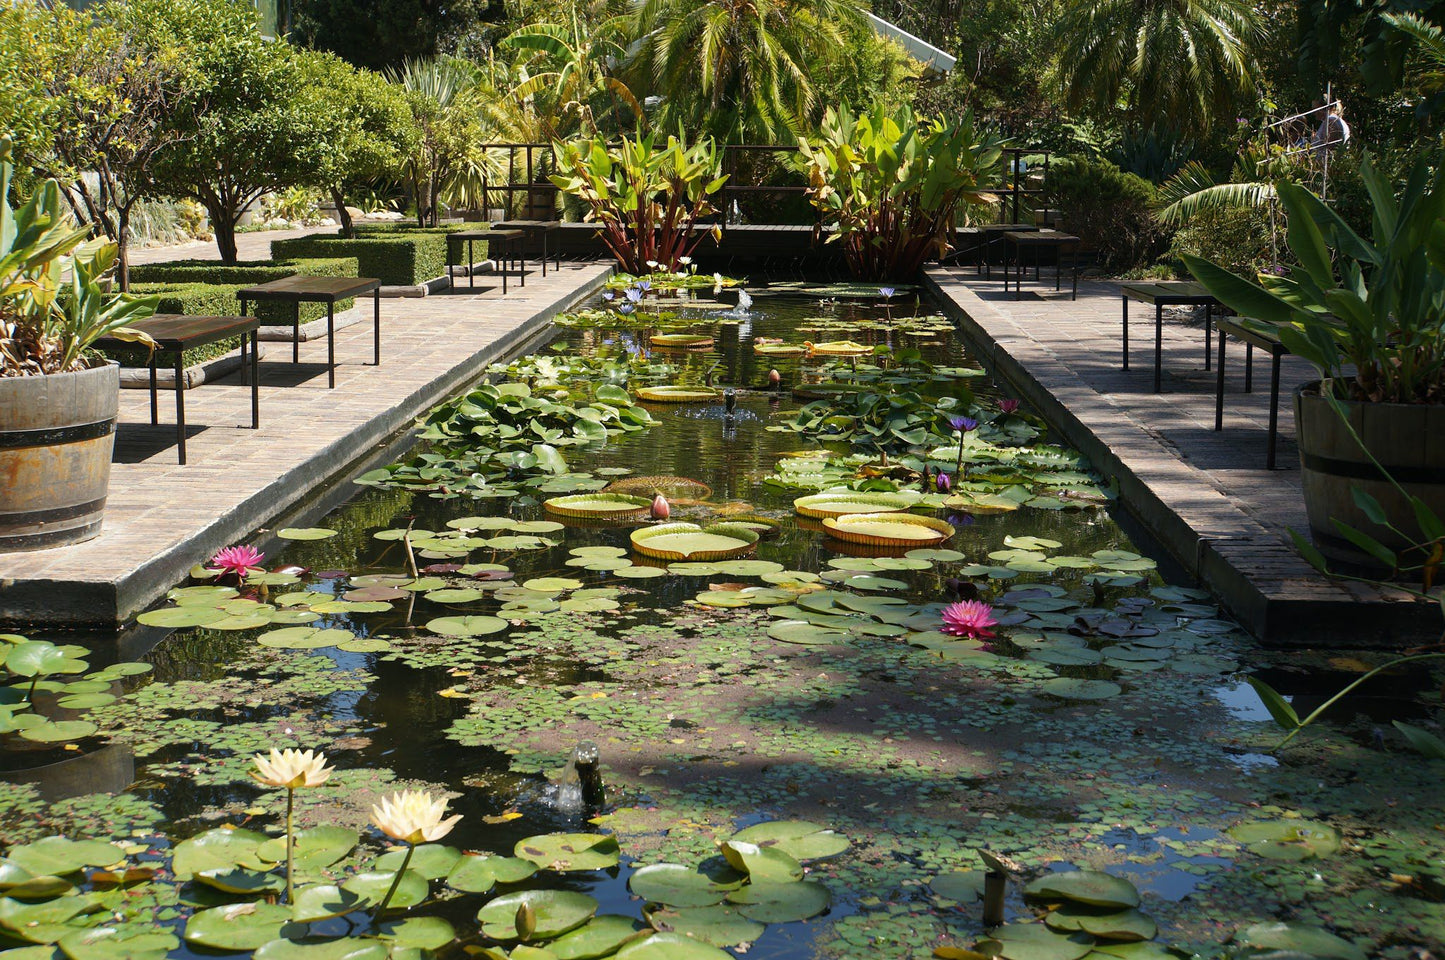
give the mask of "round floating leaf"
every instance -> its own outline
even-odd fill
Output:
[[[97,927],[87,930],[79,930],[60,939],[57,944],[69,960],[164,960],[169,952],[180,947],[180,939],[172,933],[138,925],[133,929],[126,925]]]
[[[968,870],[942,874],[932,879],[929,884],[934,893],[939,896],[966,904],[972,903],[983,897],[986,883],[986,870]]]
[[[820,825],[804,821],[769,821],[748,827],[732,837],[732,841],[741,841],[754,844],[763,848],[774,847],[799,861],[826,859],[839,855],[847,850],[850,844],[846,837]]]
[[[742,840],[730,840],[719,843],[719,847],[727,862],[736,870],[746,873],[753,882],[771,881],[776,882],[799,881],[803,876],[803,870],[797,860],[776,847],[762,847]]]
[[[913,493],[898,493],[876,492],[870,493],[837,492],[806,496],[794,500],[794,508],[799,515],[816,519],[849,515],[901,512],[907,510],[918,502],[918,496]]]
[[[347,937],[333,940],[315,943],[303,943],[288,939],[270,940],[254,952],[254,960],[386,960],[391,952],[386,944],[375,940],[356,937]]]
[[[97,724],[83,720],[64,720],[60,721],[44,720],[44,721],[20,730],[20,736],[28,740],[45,743],[56,743],[80,740],[93,734],[99,729]]]
[[[426,950],[439,950],[456,938],[455,928],[450,922],[440,917],[419,916],[383,923],[380,931],[383,938],[391,941],[398,946]]]
[[[429,880],[438,879],[448,876],[457,864],[462,855],[460,850],[446,845],[433,843],[418,844],[414,850],[408,868]],[[401,867],[406,855],[406,849],[402,848],[387,852],[377,859],[373,865],[374,869],[386,872],[393,872]]]
[[[665,576],[669,571],[654,567],[636,566],[630,566],[613,571],[615,576],[626,579],[649,579]]]
[[[357,638],[335,644],[338,650],[355,653],[368,653],[386,651],[392,649],[392,644],[385,639],[373,637]]]
[[[593,917],[599,904],[590,896],[578,892],[561,890],[527,890],[500,896],[482,907],[477,914],[484,935],[502,941],[520,939],[517,928],[518,911],[525,905],[529,907],[535,919],[535,927],[531,939],[552,939],[583,925]]]
[[[825,518],[822,523],[831,536],[844,541],[874,546],[894,546],[905,547],[941,543],[954,535],[954,528],[943,520],[906,513],[884,513],[880,514],[854,514]]]
[[[1037,878],[1025,887],[1024,896],[1033,898],[1062,900],[1097,907],[1108,907],[1117,909],[1137,907],[1140,901],[1137,889],[1128,881],[1102,872],[1086,870],[1077,870],[1050,874]]]
[[[283,539],[298,541],[311,541],[327,539],[336,536],[338,531],[326,528],[314,527],[312,528],[283,528],[276,531],[276,535]]]
[[[359,838],[356,831],[334,826],[325,825],[297,830],[293,836],[293,857],[297,870],[319,870],[342,860],[355,848]],[[284,863],[286,855],[285,837],[283,836],[268,840],[258,848],[257,854],[261,859],[274,863]]]
[[[1063,699],[1082,700],[1097,700],[1110,698],[1122,692],[1122,688],[1117,684],[1107,681],[1059,677],[1042,684],[1039,689],[1043,692]]]
[[[446,604],[457,603],[467,603],[485,599],[488,595],[487,591],[475,588],[445,588],[424,593],[424,598],[433,602]]]
[[[646,919],[655,930],[665,933],[677,933],[719,947],[735,946],[755,940],[766,930],[764,923],[748,919],[735,908],[720,904],[711,906],[682,908],[660,907],[644,911]]]
[[[582,926],[567,933],[547,945],[547,949],[559,960],[591,960],[612,955],[624,944],[638,937],[640,932],[646,929],[632,918],[614,915],[605,915],[595,917]]]
[[[269,631],[257,638],[257,642],[263,646],[280,649],[317,649],[333,646],[341,642],[352,640],[355,636],[351,631],[338,628],[317,628],[306,626],[295,626]]]
[[[635,389],[640,399],[651,402],[673,403],[708,402],[718,398],[719,394],[711,388],[670,385],[639,387]]]
[[[1242,823],[1228,830],[1228,835],[1246,846],[1250,851],[1268,859],[1296,861],[1333,855],[1340,849],[1340,834],[1330,825],[1316,821],[1283,819]]]
[[[824,912],[831,904],[831,894],[823,884],[811,881],[784,883],[762,881],[751,883],[729,894],[727,898],[729,903],[736,904],[739,913],[748,918],[763,923],[784,923],[804,920]]]
[[[1158,933],[1157,923],[1138,910],[1133,908],[1120,911],[1086,907],[1074,904],[1065,904],[1045,917],[1046,923],[1053,929],[1066,932],[1081,931],[1103,939],[1124,942],[1151,941]]]
[[[708,906],[722,902],[730,891],[737,890],[746,878],[723,861],[712,858],[695,867],[668,863],[644,866],[635,871],[628,882],[632,892],[647,901],[678,907]]]
[[[143,625],[165,628],[183,628],[201,626],[223,619],[226,615],[221,609],[200,603],[191,603],[173,607],[167,607],[142,613],[135,619]]]
[[[1015,923],[998,927],[991,931],[992,939],[983,941],[980,945],[981,952],[1011,960],[1078,960],[1092,951],[1093,939],[1077,934],[1066,934],[1055,932],[1043,924],[1033,923]]]
[[[209,869],[193,874],[194,881],[227,893],[247,895],[259,895],[267,893],[278,893],[285,889],[285,878],[277,874],[235,867]]]
[[[185,928],[184,938],[188,944],[229,952],[255,950],[269,941],[279,938],[292,929],[304,933],[304,928],[292,923],[289,906],[256,902],[245,902],[201,910],[190,916]]]
[[[687,576],[709,576],[721,573],[720,565],[713,563],[685,561],[670,563],[667,568],[668,573]]]
[[[244,829],[213,828],[180,842],[173,850],[172,870],[178,878],[189,878],[197,872],[215,869],[225,869],[238,866],[254,869],[268,869],[269,865],[258,855],[259,848],[269,840],[264,834]]]
[[[734,955],[713,946],[680,934],[659,932],[643,939],[636,940],[625,945],[616,954],[617,960],[735,960]]]
[[[568,578],[556,577],[542,577],[525,581],[522,586],[526,589],[544,593],[558,593],[583,587],[582,581]]]
[[[59,837],[48,837],[32,843],[12,847],[7,856],[8,863],[27,872],[33,877],[58,876],[75,872],[87,866],[107,866],[125,859],[125,851],[113,843],[91,840],[75,840]]]
[[[514,850],[515,856],[531,861],[543,869],[562,871],[584,871],[606,869],[617,865],[620,858],[620,848],[616,837],[612,835],[578,833],[574,834],[551,834],[529,837],[518,842]]]
[[[804,620],[783,620],[768,626],[768,635],[774,639],[787,643],[805,645],[826,645],[843,643],[851,639],[851,634],[845,631],[817,625]]]
[[[774,575],[783,570],[783,565],[772,561],[749,559],[721,561],[715,565],[718,573],[730,576],[741,576],[745,577]]]
[[[460,891],[478,893],[487,893],[498,883],[515,883],[529,878],[537,872],[538,865],[529,860],[520,858],[482,855],[463,855],[445,878],[447,885]]]
[[[1269,922],[1252,925],[1237,935],[1236,939],[1240,944],[1261,949],[1280,950],[1328,960],[1366,960],[1365,952],[1355,945],[1320,928],[1308,925],[1282,922]]]
[[[660,559],[675,560],[695,559],[701,561],[720,560],[738,556],[752,550],[759,538],[756,532],[736,524],[715,524],[705,528],[693,523],[678,522],[654,525],[633,531],[630,537],[633,548],[644,555]]]
[[[564,516],[588,519],[619,519],[643,516],[651,508],[651,500],[643,497],[617,493],[599,492],[595,493],[558,497],[545,500],[543,506],[549,512]]]
[[[433,619],[426,624],[426,629],[434,633],[447,636],[460,636],[464,637],[490,635],[507,628],[508,622],[500,617],[490,616],[457,616]]]
[[[292,908],[292,919],[301,923],[312,923],[344,915],[363,908],[368,902],[356,893],[331,884],[316,884],[295,889],[296,898]]]
[[[396,872],[369,871],[352,875],[341,885],[344,890],[354,894],[368,904],[378,904],[386,894],[395,879]],[[403,909],[425,901],[429,893],[429,886],[426,879],[414,871],[408,869],[403,876],[389,904],[388,909]]]

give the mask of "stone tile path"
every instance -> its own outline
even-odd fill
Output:
[[[1215,372],[1204,368],[1204,326],[1185,311],[1165,311],[1162,392],[1153,394],[1154,312],[1150,305],[1130,303],[1131,370],[1121,370],[1121,301],[1118,282],[1080,281],[1078,301],[1069,300],[1067,277],[1062,294],[1054,292],[1052,275],[1024,284],[1022,300],[1004,291],[997,271],[992,280],[977,276],[971,266],[933,269],[926,276],[983,350],[983,360],[1105,471],[1118,478],[1123,502],[1191,574],[1209,585],[1257,636],[1274,642],[1313,643],[1329,636],[1347,636],[1359,644],[1408,642],[1424,624],[1438,629],[1438,611],[1425,611],[1401,595],[1328,580],[1307,565],[1290,544],[1287,529],[1306,530],[1292,411],[1292,390],[1313,377],[1312,367],[1293,357],[1284,357],[1281,374],[1280,431],[1276,471],[1264,470],[1269,390],[1268,358],[1256,352],[1252,393],[1242,393],[1245,348],[1231,340],[1227,355],[1224,431],[1214,432]]]
[[[165,262],[176,260],[219,260],[219,252],[214,240],[197,240],[179,244],[132,248],[129,252],[129,261],[132,265]],[[236,236],[238,260],[245,261],[270,259],[270,245],[273,240],[294,238],[319,233],[334,233],[338,228],[334,224],[285,230],[261,230],[240,233]]]
[[[250,387],[235,373],[186,393],[188,465],[176,464],[174,393],[160,392],[160,425],[150,425],[148,391],[124,389],[103,535],[82,545],[30,553],[0,555],[0,619],[114,625],[150,603],[197,562],[285,513],[327,480],[337,477],[428,408],[475,377],[486,364],[522,344],[551,317],[595,289],[610,272],[610,264],[565,262],[559,271],[532,272],[524,289],[512,283],[506,298],[490,276],[476,287],[415,299],[382,300],[382,365],[372,366],[371,302],[362,303],[363,321],[337,331],[336,389],[327,390],[325,338],[301,344],[301,364],[291,364],[290,348],[274,346],[261,362],[260,430],[250,430]]]

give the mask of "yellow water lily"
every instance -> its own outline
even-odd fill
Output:
[[[435,841],[447,835],[463,817],[458,815],[443,819],[447,803],[445,798],[433,799],[429,792],[404,790],[383,798],[380,804],[372,807],[372,823],[390,838],[410,844]]]
[[[303,787],[312,787],[324,784],[334,772],[333,768],[325,766],[326,758],[324,754],[308,750],[303,752],[295,749],[278,750],[273,748],[268,755],[257,754],[252,758],[256,768],[251,771],[251,776],[264,785],[292,790]]]

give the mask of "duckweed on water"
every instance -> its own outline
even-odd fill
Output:
[[[32,785],[0,785],[7,860],[0,863],[0,935],[18,959],[180,956],[194,945],[237,946],[263,957],[406,957],[468,949],[478,956],[727,957],[743,943],[750,958],[967,956],[976,947],[1007,957],[1253,956],[1280,949],[1321,957],[1404,959],[1445,940],[1445,882],[1439,764],[1410,753],[1381,716],[1431,723],[1433,676],[1396,677],[1366,714],[1312,730],[1278,760],[1264,754],[1278,737],[1239,677],[1254,670],[1308,702],[1314,671],[1369,669],[1372,655],[1271,655],[1253,647],[1204,591],[1169,583],[1111,521],[1110,485],[1025,411],[1007,413],[955,341],[907,353],[940,329],[926,306],[846,285],[811,292],[761,290],[745,324],[721,310],[696,310],[714,349],[656,360],[632,327],[578,329],[557,349],[492,369],[492,380],[427,417],[428,442],[402,463],[361,477],[363,494],[322,522],[283,530],[283,552],[242,584],[201,569],[142,621],[171,634],[136,664],[37,678],[40,693],[69,701],[95,729],[77,751],[37,744],[47,762],[108,742],[134,757],[136,781],[127,790],[49,801]],[[544,500],[594,493],[629,474],[694,481],[712,492],[674,501],[670,521],[703,527],[745,521],[751,554],[737,559],[651,559],[632,549],[631,532],[658,528],[549,514]],[[954,530],[943,547],[873,551],[832,541],[792,501],[816,493],[838,498],[880,493]],[[274,747],[323,748],[337,771],[324,786],[295,792],[299,880],[295,910],[277,891],[286,795],[249,780],[249,756]],[[369,918],[407,855],[366,829],[369,807],[398,789],[426,789],[464,817],[451,836],[416,848],[385,916]],[[580,739],[599,744],[610,805],[587,818],[549,806],[544,786]],[[783,355],[755,357],[749,339],[810,340],[799,320],[870,348],[857,365]],[[1002,928],[981,926],[982,849],[1014,862]],[[994,638],[942,633],[944,606],[967,599],[989,606]],[[794,390],[822,389],[852,425],[761,386],[774,365]],[[647,407],[632,397],[648,384],[699,391],[692,404]],[[759,419],[726,421],[709,382],[740,387],[738,410]],[[955,470],[949,494],[921,488],[927,474]],[[23,674],[8,680],[7,713],[19,717]],[[979,421],[960,441],[948,414]]]

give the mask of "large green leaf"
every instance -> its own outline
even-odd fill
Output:
[[[578,892],[561,890],[527,890],[500,896],[482,907],[476,915],[486,936],[503,941],[522,939],[518,927],[519,912],[525,910],[532,916],[535,924],[531,939],[551,939],[583,925],[594,916],[598,905],[594,898]]]

